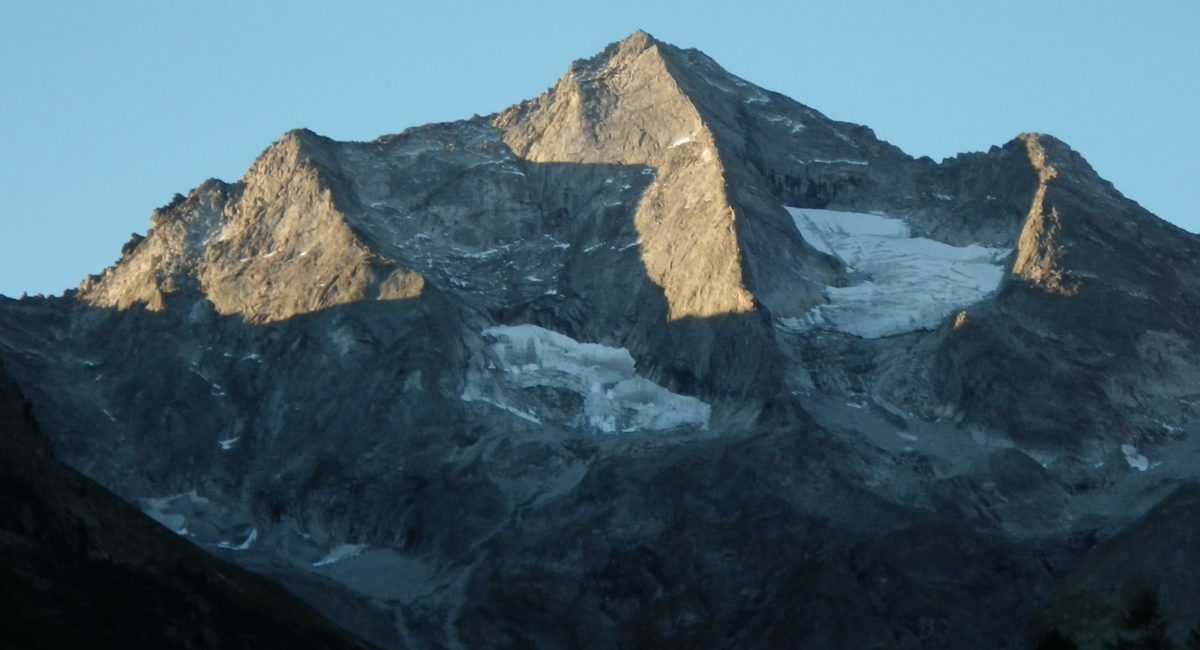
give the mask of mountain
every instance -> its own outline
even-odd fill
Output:
[[[146,237],[135,235],[116,264],[59,299],[0,300],[0,357],[24,389],[59,457],[199,547],[272,578],[369,641],[392,647],[758,647],[1019,648],[1053,627],[1100,644],[1104,615],[1076,618],[1074,604],[1129,587],[1117,567],[1159,531],[1165,499],[1195,482],[1196,425],[1200,394],[1198,241],[1122,196],[1065,143],[1039,133],[940,162],[910,157],[863,126],[842,122],[727,73],[708,57],[637,32],[569,69],[546,93],[494,115],[416,128],[368,142],[338,142],[302,129],[283,135],[233,184],[212,179],[155,211]],[[1140,558],[1142,582],[1181,571],[1185,554]],[[1164,595],[1186,603],[1184,582],[1162,579]]]

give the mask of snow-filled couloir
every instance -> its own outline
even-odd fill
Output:
[[[872,214],[787,207],[799,232],[811,246],[844,262],[854,282],[848,286],[826,287],[827,303],[819,305],[800,317],[781,319],[780,326],[790,330],[832,329],[866,338],[877,338],[936,327],[947,316],[983,298],[997,288],[1004,274],[1004,260],[1012,253],[1009,249],[979,245],[953,246],[927,238],[913,237],[907,225],[900,219]]]
[[[472,365],[461,399],[488,403],[529,421],[540,423],[547,418],[563,424],[585,427],[607,433],[652,430],[660,431],[687,427],[706,428],[711,410],[708,404],[695,398],[674,393],[636,373],[635,363],[628,350],[591,343],[581,343],[565,335],[532,325],[490,327],[483,332],[489,343],[482,359]]]

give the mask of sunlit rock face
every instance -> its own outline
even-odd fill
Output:
[[[104,274],[84,282],[78,297],[96,306],[123,309],[140,304],[153,311],[163,310],[166,296],[196,288],[223,315],[238,315],[255,322],[275,321],[337,305],[371,298],[400,299],[419,295],[424,283],[417,274],[397,267],[396,261],[371,252],[354,234],[329,185],[328,141],[306,131],[291,132],[264,152],[238,184],[230,185],[213,180],[155,212],[149,236],[128,248],[121,260]]]
[[[1122,196],[1069,147],[1049,136],[1026,134],[998,147],[941,161],[912,158],[862,126],[841,122],[735,76],[698,51],[681,49],[639,32],[572,66],[546,93],[491,116],[414,128],[368,142],[338,142],[301,129],[282,136],[234,184],[211,180],[154,212],[148,234],[131,240],[118,263],[62,299],[0,300],[0,357],[28,394],[56,453],[184,540],[274,578],[356,633],[383,647],[847,647],[1026,648],[1062,607],[1034,611],[1053,593],[1058,604],[1111,581],[1127,548],[1117,532],[1160,529],[1138,518],[1178,485],[1192,480],[1200,390],[1196,327],[1200,244]],[[1172,571],[1170,553],[1138,570]]]
[[[494,123],[504,131],[506,144],[521,157],[532,162],[551,163],[634,165],[644,167],[654,177],[638,202],[634,216],[640,255],[649,277],[664,290],[671,320],[751,311],[752,299],[742,277],[741,251],[734,228],[735,210],[726,196],[724,171],[715,149],[716,144],[689,94],[680,87],[668,61],[674,50],[643,35],[615,44],[593,59],[577,62],[555,86],[540,97],[503,112]]]

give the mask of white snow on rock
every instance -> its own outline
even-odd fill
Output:
[[[1121,450],[1128,465],[1133,469],[1143,472],[1147,471],[1150,466],[1149,460],[1145,455],[1141,454],[1137,448],[1133,445],[1127,444],[1122,444]]]
[[[488,327],[483,333],[489,341],[486,365],[472,369],[461,399],[490,403],[536,423],[548,414],[579,418],[584,426],[608,433],[647,430],[659,431],[685,427],[706,428],[712,408],[704,402],[692,397],[676,394],[657,384],[636,374],[635,362],[627,349],[580,342],[565,335],[533,325]],[[573,393],[582,397],[580,413],[555,412],[561,405],[549,405],[529,396],[529,389],[546,388]]]
[[[248,550],[256,540],[258,535],[257,528],[253,528],[246,537],[240,544],[235,545],[229,542],[225,541],[218,542],[217,546],[228,550],[239,551]]]
[[[317,561],[312,563],[313,568],[332,564],[360,555],[364,550],[368,548],[368,544],[341,544],[330,549],[324,557]]]
[[[138,504],[143,513],[171,530],[178,535],[184,536],[188,535],[187,518],[180,510],[193,509],[198,506],[206,506],[210,501],[198,495],[194,489],[188,492],[161,497],[149,497],[140,499]]]
[[[850,286],[826,288],[827,302],[796,318],[781,318],[779,326],[792,331],[831,329],[867,338],[878,338],[935,327],[951,314],[983,298],[997,288],[1004,275],[1009,249],[979,245],[957,247],[926,238],[912,237],[908,226],[900,219],[871,214],[788,207],[798,230],[806,242],[818,250],[841,259],[859,280]]]

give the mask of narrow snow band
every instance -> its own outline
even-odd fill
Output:
[[[841,260],[857,281],[849,286],[825,287],[827,302],[796,318],[780,319],[779,326],[790,331],[835,330],[867,338],[879,338],[913,331],[934,329],[950,315],[980,300],[995,291],[1004,275],[1004,263],[1011,250],[974,244],[960,247],[921,237],[912,237],[909,228],[901,219],[872,214],[787,207],[801,236],[813,248]]]
[[[365,544],[340,544],[330,549],[324,557],[312,563],[312,567],[319,567],[332,564],[358,556],[369,546]]]

